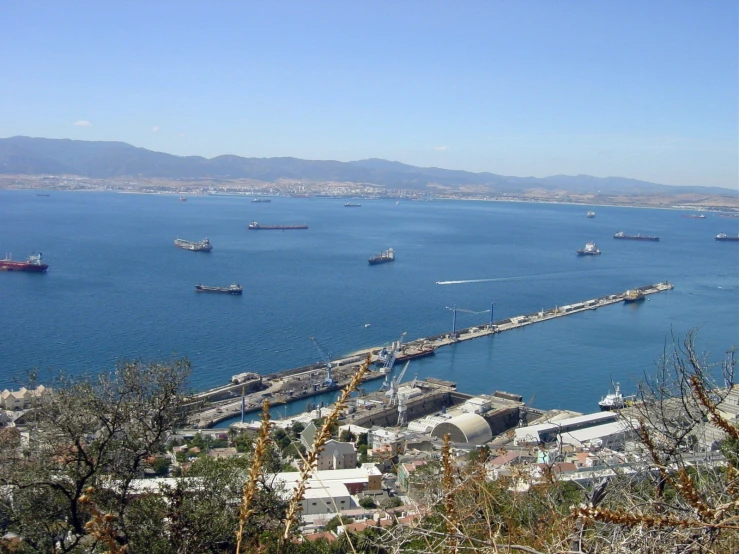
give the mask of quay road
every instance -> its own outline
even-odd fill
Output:
[[[374,347],[355,352],[349,356],[331,362],[333,376],[337,384],[328,388],[323,382],[325,375],[325,364],[315,364],[262,376],[262,390],[244,395],[245,412],[254,412],[260,410],[264,398],[269,398],[271,405],[280,405],[343,388],[369,354],[372,362],[377,361],[382,347]],[[398,362],[423,352],[429,354],[439,347],[519,328],[541,322],[623,302],[626,296],[624,292],[506,319],[484,325],[462,329],[456,332],[411,341],[402,345]],[[207,428],[221,421],[238,415],[241,411],[241,399],[232,397],[212,402],[200,411],[192,414],[189,419],[190,425],[200,428]],[[632,289],[645,296],[673,289],[675,285],[665,282]],[[225,390],[239,389],[240,385],[229,384],[198,394],[199,398],[217,398],[217,394]],[[385,378],[384,374],[372,370],[364,380]]]

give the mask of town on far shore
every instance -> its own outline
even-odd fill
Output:
[[[95,178],[66,175],[0,175],[0,190],[35,190],[47,193],[55,191],[109,191],[123,193],[154,194],[169,194],[179,197],[211,195],[229,195],[251,197],[271,197],[361,199],[370,200],[379,199],[423,201],[436,200],[459,200],[552,203],[694,210],[739,212],[739,195],[695,192],[681,192],[679,187],[672,187],[675,192],[642,193],[613,193],[569,191],[564,189],[550,190],[538,187],[501,191],[490,185],[451,186],[431,183],[421,188],[395,188],[369,183],[329,181],[312,181],[304,179],[277,179],[273,183],[244,178],[238,179],[203,178],[185,179],[140,177]]]

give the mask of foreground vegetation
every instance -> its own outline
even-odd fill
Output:
[[[545,479],[533,482],[528,472],[491,480],[482,454],[463,464],[453,459],[449,442],[445,439],[440,460],[426,465],[416,480],[420,488],[419,518],[409,524],[373,527],[359,534],[344,532],[335,542],[302,540],[298,532],[301,500],[318,453],[330,437],[350,392],[356,387],[369,364],[363,366],[332,411],[308,451],[293,450],[304,460],[300,479],[294,491],[281,491],[269,477],[282,468],[285,435],[272,432],[266,403],[258,436],[239,445],[245,456],[222,460],[199,458],[178,479],[143,481],[157,486],[142,487],[140,477],[159,468],[168,438],[181,418],[189,366],[185,360],[166,364],[127,363],[111,374],[74,380],[61,377],[53,384],[54,394],[39,398],[26,436],[9,427],[0,432],[0,553],[77,553],[88,552],[173,554],[243,552],[288,553],[400,552],[659,553],[729,553],[739,551],[739,430],[721,418],[716,409],[729,390],[713,386],[712,369],[696,354],[692,333],[666,356],[653,379],[645,379],[640,387],[636,429],[642,454],[639,462],[613,469],[613,477],[585,486],[559,480],[554,472],[544,470]],[[707,464],[703,454],[689,451],[706,420],[726,432],[719,457]],[[734,359],[730,354],[722,368],[722,379],[733,379]],[[330,523],[335,529],[348,522],[337,519]]]

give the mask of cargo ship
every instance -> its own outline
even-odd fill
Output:
[[[376,265],[395,261],[394,250],[391,248],[384,252],[377,255],[369,258],[368,263],[371,265]]]
[[[739,236],[731,236],[724,233],[718,233],[720,234],[716,235],[715,240],[720,241],[739,241]]]
[[[624,295],[624,303],[633,303],[637,302],[644,301],[646,297],[644,293],[638,290],[628,290]]]
[[[587,242],[583,249],[577,250],[577,256],[585,256],[600,255],[601,251],[598,248],[594,242]]]
[[[361,207],[361,204],[351,203],[346,203],[345,202],[344,207]]]
[[[252,221],[248,226],[248,230],[295,230],[308,229],[308,225],[264,225],[260,224],[256,221]]]
[[[227,287],[210,286],[199,284],[195,286],[196,292],[207,292],[224,293],[237,295],[241,295],[243,292],[243,288],[238,284],[233,284]]]
[[[271,199],[265,198],[254,198],[250,201],[253,203],[270,203],[271,201]]]
[[[660,241],[659,237],[655,236],[651,236],[638,234],[634,235],[625,234],[623,231],[620,231],[613,235],[614,240],[615,239],[635,240],[640,241]]]
[[[184,249],[192,251],[209,252],[213,249],[213,247],[208,238],[206,238],[198,242],[194,242],[188,241],[184,239],[177,238],[174,242],[174,246]]]
[[[20,271],[44,273],[48,268],[48,264],[44,264],[42,260],[42,254],[40,253],[37,255],[32,255],[28,257],[26,261],[13,261],[10,255],[7,255],[5,259],[0,260],[0,271]]]
[[[706,215],[702,214],[683,214],[682,217],[687,218],[701,219],[705,219],[706,217]]]

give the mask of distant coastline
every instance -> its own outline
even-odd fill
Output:
[[[332,182],[304,184],[298,188],[292,183],[245,183],[241,180],[215,183],[207,180],[187,184],[157,179],[94,179],[82,177],[54,176],[0,175],[0,190],[22,190],[50,192],[111,192],[125,194],[187,196],[229,196],[251,198],[258,197],[354,200],[437,201],[441,200],[464,201],[509,202],[594,206],[605,206],[717,212],[739,212],[739,196],[688,193],[631,195],[592,195],[563,191],[555,193],[529,192],[497,194],[493,193],[439,192],[388,189],[367,185],[362,186],[365,190],[338,190],[337,184]]]

